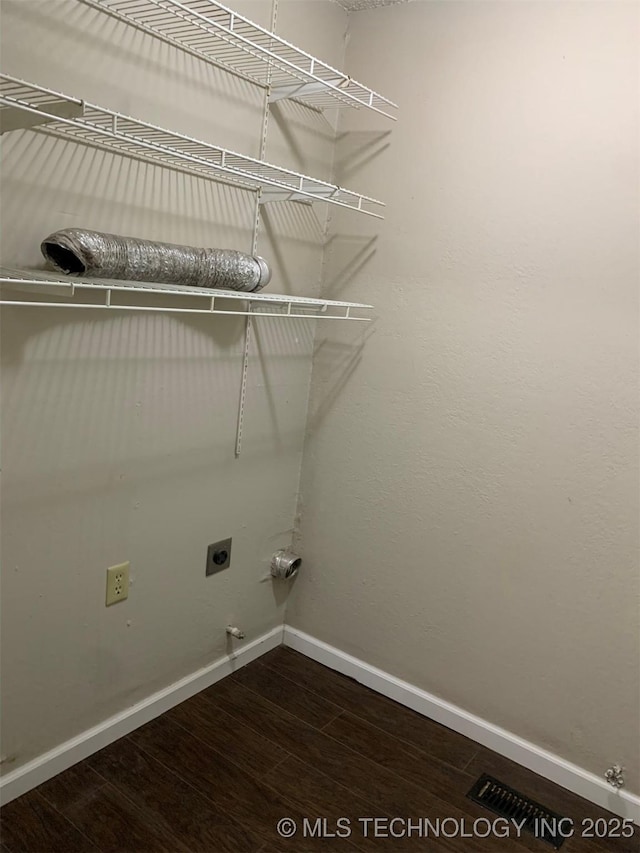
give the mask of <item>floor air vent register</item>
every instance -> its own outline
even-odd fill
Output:
[[[524,821],[523,829],[557,849],[561,847],[565,839],[560,832],[562,816],[550,810],[489,775],[483,774],[475,783],[467,795],[472,800],[504,818],[516,821],[519,826]]]

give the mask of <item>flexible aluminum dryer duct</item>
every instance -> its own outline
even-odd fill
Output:
[[[262,289],[270,280],[271,274],[265,259],[232,250],[188,247],[74,228],[57,231],[45,239],[41,245],[42,254],[58,270],[72,275],[206,287],[252,292]]]

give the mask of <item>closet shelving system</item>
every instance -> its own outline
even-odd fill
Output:
[[[0,74],[0,133],[29,128],[236,187],[255,192],[255,211],[252,253],[257,252],[260,205],[284,201],[325,202],[381,219],[382,202],[356,192],[264,161],[269,104],[282,99],[296,100],[316,110],[342,106],[370,110],[395,120],[396,104],[215,0],[77,0],[264,89],[264,118],[259,158],[252,158],[8,75]],[[0,269],[0,285],[12,294],[0,303],[21,306],[71,307],[128,310],[247,315],[236,454],[240,454],[252,318],[260,315],[285,319],[305,317],[350,320],[368,320],[362,314],[373,307],[369,304],[264,293],[242,293],[209,289],[72,278],[60,275]],[[24,289],[30,296],[24,300],[14,294]],[[272,24],[274,29],[277,0],[273,2]],[[151,293],[155,297],[152,304],[144,298]]]

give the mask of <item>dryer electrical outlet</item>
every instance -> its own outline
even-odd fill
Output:
[[[208,546],[205,573],[207,577],[230,567],[231,561],[231,555],[232,537],[212,544]]]

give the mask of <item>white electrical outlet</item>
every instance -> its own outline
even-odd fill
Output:
[[[107,568],[106,601],[106,607],[128,598],[129,586],[129,572],[130,564],[128,562]]]

